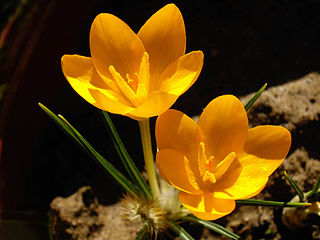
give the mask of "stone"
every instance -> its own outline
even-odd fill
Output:
[[[249,123],[253,126],[264,124],[282,125],[286,127],[291,131],[300,126],[305,125],[309,122],[318,121],[320,116],[320,75],[317,73],[312,73],[300,79],[278,86],[270,88],[264,91],[248,112]],[[253,97],[255,93],[253,93],[240,98],[241,101],[245,104]]]
[[[100,240],[113,239],[130,240],[135,238],[137,227],[135,224],[129,224],[121,218],[122,212],[121,203],[117,203],[109,206],[104,206],[99,203],[97,198],[92,190],[90,186],[84,186],[72,195],[66,198],[58,197],[53,200],[50,205],[51,208],[53,232],[55,240]]]

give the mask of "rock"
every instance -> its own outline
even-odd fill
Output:
[[[274,193],[272,194],[273,198],[277,198],[285,201],[289,199],[287,198],[292,198],[295,193],[286,180],[283,174],[283,171],[287,171],[287,173],[298,185],[302,190],[302,191],[307,192],[311,190],[315,184],[320,175],[320,160],[318,159],[311,158],[305,148],[302,147],[295,150],[270,177],[267,188],[272,190],[273,186],[280,184],[280,181],[287,185],[287,187],[291,192],[287,192],[281,193],[287,197],[283,197],[279,194]]]
[[[53,226],[54,240],[99,240],[114,239],[129,240],[134,239],[137,227],[133,224],[128,224],[122,219],[121,204],[119,203],[109,206],[104,206],[99,204],[97,198],[89,185],[81,188],[74,194],[66,198],[58,197],[53,200],[50,206],[51,207]]]
[[[265,124],[281,125],[287,128],[292,133],[292,142],[291,151],[303,146],[307,151],[310,156],[315,158],[320,159],[320,149],[319,145],[320,139],[320,73],[312,73],[300,79],[279,86],[273,87],[265,91],[261,95],[248,112],[248,116],[249,122],[252,127]],[[239,99],[245,104],[255,95],[253,93]]]
[[[276,87],[272,87],[265,91],[263,93],[254,104],[248,112],[249,123],[253,126],[264,124],[282,125],[286,127],[291,131],[296,129],[297,127],[305,125],[309,122],[319,120],[320,112],[320,75],[317,73],[312,73],[298,80],[287,83]],[[253,97],[255,93],[253,93],[241,98],[241,101],[245,104]]]

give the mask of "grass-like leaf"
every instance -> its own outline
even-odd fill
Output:
[[[91,157],[103,166],[104,170],[112,176],[127,192],[133,195],[137,195],[137,187],[128,179],[122,174],[110,163],[95,150],[82,136],[64,117],[60,115],[56,115],[50,110],[42,104],[40,102],[39,105],[51,119],[53,119],[77,144]]]
[[[267,86],[267,83],[265,83],[259,90],[249,101],[245,106],[245,110],[248,111],[254,103],[260,96]]]
[[[199,224],[203,225],[203,226],[220,234],[231,239],[237,239],[235,240],[241,239],[241,237],[218,224],[211,222],[199,219],[194,216],[188,216],[181,219],[182,220],[183,220]]]
[[[75,135],[73,132],[67,125],[63,123],[63,121],[50,110],[42,104],[40,103],[38,103],[38,104],[43,111],[57,124],[59,128],[60,128],[76,143],[85,151],[86,151],[86,149],[82,143],[80,141]]]
[[[313,197],[319,192],[320,186],[320,176],[317,181],[317,182],[314,187],[307,195],[307,197],[308,199]]]
[[[242,200],[236,200],[237,205],[238,204],[254,206],[261,206],[280,207],[304,207],[312,205],[309,203],[300,202],[296,203],[292,202],[285,202],[271,201],[252,199],[244,199]]]
[[[305,200],[304,194],[303,193],[299,186],[295,183],[287,173],[288,172],[284,171],[284,174],[287,180],[295,191],[299,197],[300,202],[304,202]]]
[[[148,224],[145,223],[141,230],[136,234],[135,240],[147,240],[149,237],[148,228]]]
[[[179,225],[173,222],[167,222],[169,226],[170,229],[178,235],[176,236],[178,236],[183,240],[194,240],[194,238],[187,232],[186,231],[186,230]]]
[[[113,124],[111,119],[106,111],[101,111],[106,122],[107,128],[110,135],[115,148],[126,170],[131,178],[142,190],[146,196],[147,198],[152,199],[152,194],[150,189],[139,170],[136,166],[134,162],[129,154],[126,149],[120,137],[117,132],[115,127]]]

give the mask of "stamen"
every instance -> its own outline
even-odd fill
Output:
[[[111,74],[116,85],[119,89],[132,104],[136,107],[140,106],[143,101],[147,98],[149,91],[149,81],[150,77],[149,68],[149,56],[147,52],[144,52],[143,57],[142,55],[139,71],[131,75],[127,73],[125,76],[125,78],[121,76],[121,74],[117,72],[114,66],[112,65],[109,66],[109,71]]]
[[[208,160],[205,153],[205,144],[202,142],[200,142],[199,150],[198,155],[198,163],[200,175],[202,179],[203,185],[205,188],[209,187],[214,183],[216,182],[216,178],[213,172],[212,171],[213,165],[213,161],[214,157],[212,156],[208,157],[210,158]]]
[[[208,171],[206,171],[202,178],[202,179],[204,183],[208,183],[208,181],[210,185],[210,183],[214,183],[216,182],[216,178],[214,174]]]
[[[204,143],[202,142],[200,142],[198,154],[198,164],[200,175],[201,176],[203,176],[207,170],[207,159],[205,154],[205,150]]]
[[[130,86],[134,91],[135,92],[137,92],[138,82],[139,81],[136,73],[135,75],[135,79],[132,79],[129,74],[126,74],[127,81]]]
[[[236,158],[236,153],[234,152],[230,152],[225,159],[218,164],[213,170],[213,172],[218,180],[229,168],[232,163]]]
[[[139,82],[137,83],[145,85],[145,88],[148,95],[149,90],[149,86],[150,74],[149,69],[150,65],[149,60],[149,56],[147,52],[144,52],[144,53],[141,60],[140,67],[138,75]]]
[[[114,67],[115,66],[110,65],[109,67],[109,71],[111,74],[114,80],[118,86],[119,88],[131,103],[135,106],[139,106],[139,102],[135,92],[133,90],[128,84],[116,70]]]
[[[143,84],[138,84],[137,90],[136,93],[138,97],[139,95],[139,99],[142,103],[143,100],[147,98],[147,93],[146,86]]]

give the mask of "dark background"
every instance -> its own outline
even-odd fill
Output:
[[[0,27],[2,32],[0,42],[0,104],[0,138],[3,142],[0,164],[0,194],[2,207],[6,209],[39,210],[47,210],[50,201],[56,196],[67,196],[83,185],[92,185],[103,203],[112,203],[120,197],[121,193],[115,182],[108,177],[100,167],[83,153],[40,109],[36,103],[41,102],[56,113],[61,113],[86,137],[99,152],[115,165],[122,170],[98,110],[93,107],[75,93],[61,74],[60,59],[63,54],[77,54],[90,56],[88,37],[90,26],[95,16],[102,12],[112,13],[122,19],[136,32],[150,16],[170,1],[146,1],[130,0],[105,1],[101,0],[85,1],[39,0],[19,1],[1,0]],[[187,52],[194,50],[202,50],[205,55],[204,65],[201,75],[189,91],[179,98],[173,107],[193,116],[200,113],[210,100],[219,95],[229,93],[239,96],[258,90],[266,81],[271,86],[280,84],[302,77],[311,71],[319,71],[320,61],[320,0],[251,0],[246,1],[228,0],[204,0],[202,1],[173,1],[180,9],[185,21],[187,36]],[[143,163],[137,122],[128,118],[112,115],[115,124],[125,144],[139,166],[143,170]]]

